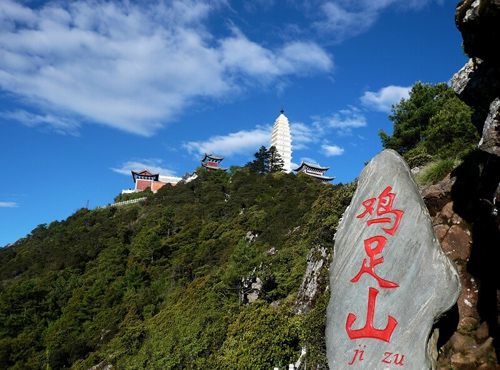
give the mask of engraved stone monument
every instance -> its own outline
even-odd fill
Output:
[[[428,370],[434,367],[431,355],[434,345],[429,345],[430,332],[435,320],[453,306],[460,292],[460,283],[456,267],[445,254],[436,238],[430,217],[409,168],[401,157],[394,150],[384,150],[365,167],[360,176],[357,190],[338,228],[330,274],[331,299],[327,311],[327,324],[326,331],[328,364],[331,370],[352,369],[387,369]]]

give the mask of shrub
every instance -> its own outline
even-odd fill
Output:
[[[432,184],[436,183],[440,181],[458,165],[454,159],[445,159],[432,162],[422,170],[422,172],[417,176],[417,180],[419,184],[423,185]]]

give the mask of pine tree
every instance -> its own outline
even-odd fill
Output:
[[[283,171],[284,163],[284,162],[281,156],[275,147],[276,146],[271,146],[268,151],[267,153],[268,157],[268,172],[271,173]]]
[[[254,153],[255,160],[251,162],[248,162],[246,165],[252,173],[265,174],[267,174],[269,170],[268,161],[269,156],[267,148],[265,146],[261,146],[258,152]]]

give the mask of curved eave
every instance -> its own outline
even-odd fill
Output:
[[[334,180],[336,178],[334,177],[330,177],[318,175],[308,173],[304,173],[307,175],[318,179],[324,182],[329,182]]]
[[[203,159],[201,159],[201,161],[205,161],[208,158],[215,160],[220,160],[221,162],[224,158],[225,157],[221,157],[210,154],[206,154],[205,152],[205,155]]]
[[[133,177],[134,183],[136,182],[137,178],[137,176],[144,176],[151,177],[152,180],[157,181],[159,180],[159,173],[157,174],[152,174],[148,171],[147,170],[139,172],[131,171]],[[143,175],[142,173],[146,171],[151,174],[149,175]]]
[[[221,170],[225,171],[229,168],[219,167],[214,167],[208,166],[204,163],[202,163],[202,166],[207,169],[212,170]]]
[[[313,169],[315,169],[319,171],[325,171],[329,170],[330,167],[323,167],[318,165],[314,165],[307,163],[303,161],[302,161],[300,166],[292,171],[300,171],[304,166],[309,167]]]

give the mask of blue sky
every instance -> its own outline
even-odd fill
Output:
[[[26,1],[0,0],[0,194],[0,247],[27,235],[38,224],[64,219],[88,203],[90,208],[111,203],[120,192],[133,186],[130,170],[150,169],[165,175],[181,176],[194,170],[205,152],[225,156],[224,166],[246,164],[261,145],[269,146],[273,122],[283,108],[291,124],[293,145],[292,162],[312,161],[332,168],[325,174],[336,177],[334,183],[352,181],[371,158],[381,150],[378,129],[391,132],[392,124],[388,118],[391,104],[399,102],[416,80],[431,83],[446,82],[467,60],[461,49],[461,37],[454,24],[455,0],[257,0],[71,1]]]

